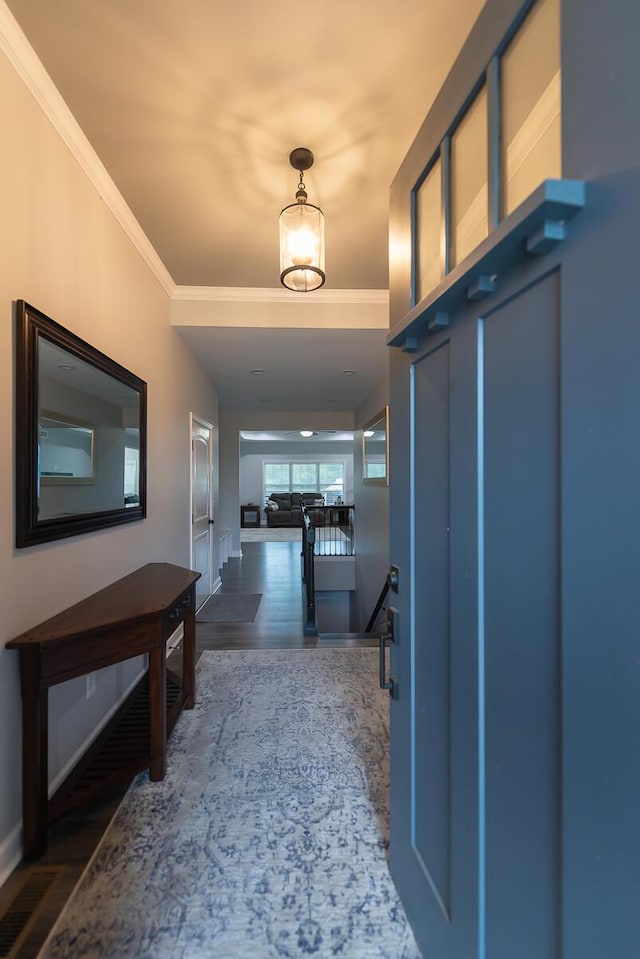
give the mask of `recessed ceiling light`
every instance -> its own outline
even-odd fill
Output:
[[[253,375],[262,375],[266,372],[265,371],[264,369],[256,368],[258,369],[253,369],[249,372]]]
[[[374,436],[374,431],[372,430],[365,430],[363,435],[367,438]]]
[[[356,371],[351,369],[347,369],[342,371],[342,375],[346,376],[350,376],[355,375]]]
[[[315,436],[314,431],[306,430],[300,430],[300,435],[305,438],[308,438],[313,436],[314,434]]]

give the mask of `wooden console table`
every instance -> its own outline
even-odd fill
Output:
[[[193,708],[195,700],[195,583],[201,574],[174,565],[153,563],[147,565],[10,641],[6,647],[20,652],[23,740],[23,850],[25,859],[39,858],[47,847],[47,824],[96,794],[96,789],[83,789],[81,798],[72,795],[69,784],[78,784],[79,772],[86,771],[86,764],[82,759],[52,798],[48,801],[48,690],[51,686],[143,654],[148,654],[148,709],[144,718],[145,734],[142,738],[142,750],[128,760],[109,781],[134,774],[149,767],[151,780],[160,781],[166,773],[167,709],[167,676],[165,643],[179,625],[183,623],[183,678],[174,685],[170,712],[173,724],[182,708]]]

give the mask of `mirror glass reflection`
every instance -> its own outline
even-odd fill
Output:
[[[94,482],[94,430],[90,424],[83,424],[63,414],[42,410],[39,419],[39,471],[40,485],[59,483],[63,484],[90,483]]]
[[[38,520],[131,507],[139,503],[140,469],[140,397],[138,392],[40,336],[38,346]]]
[[[363,426],[363,482],[388,485],[388,407],[386,407]]]

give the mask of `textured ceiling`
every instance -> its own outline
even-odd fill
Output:
[[[7,4],[177,284],[229,287],[279,287],[277,218],[281,208],[293,200],[298,176],[287,163],[290,150],[299,145],[308,146],[316,156],[315,166],[305,177],[310,201],[321,205],[326,215],[327,289],[386,289],[389,185],[481,6],[481,0],[329,0],[306,6],[275,0],[180,0],[9,0]]]
[[[390,184],[482,5],[482,0],[327,0],[307,7],[278,0],[134,0],[5,0],[19,24],[175,282],[180,286],[283,289],[279,286],[278,214],[294,197],[298,174],[289,166],[288,155],[295,146],[307,146],[315,153],[315,165],[305,176],[310,201],[323,207],[326,219],[326,290],[385,290],[388,285],[388,197]],[[251,319],[236,329],[182,325],[175,329],[217,384],[221,409],[293,410],[355,410],[387,371],[388,354],[382,329],[314,329],[301,309],[298,335],[279,322],[276,304],[270,329],[251,329]],[[256,366],[266,370],[262,376],[250,375]]]

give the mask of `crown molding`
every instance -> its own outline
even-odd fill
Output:
[[[336,304],[389,305],[389,290],[367,290],[345,289],[341,290],[323,289],[302,295],[277,288],[208,287],[204,286],[176,286],[171,297],[175,301],[224,302],[246,302],[304,304]]]
[[[79,125],[4,1],[0,0],[0,48],[14,68],[80,166],[169,297],[173,294],[175,287],[174,281]]]
[[[323,289],[302,295],[279,288],[260,288],[185,286],[177,286],[145,233],[36,54],[4,0],[0,0],[0,49],[6,56],[52,125],[169,297],[176,301],[283,303],[309,306],[313,304],[360,305],[389,305],[389,290]]]

